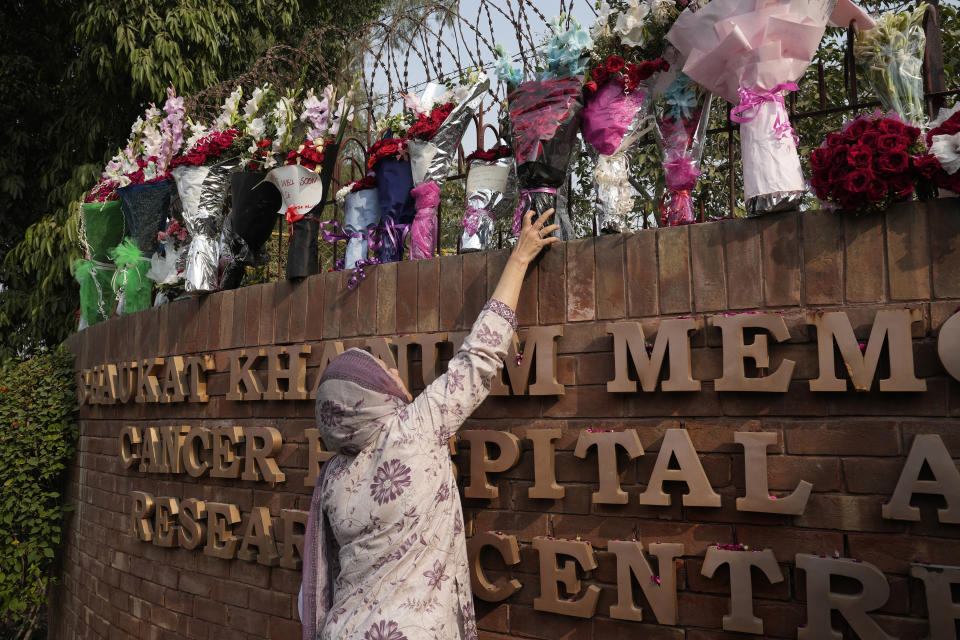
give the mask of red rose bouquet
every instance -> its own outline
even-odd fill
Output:
[[[868,116],[861,116],[846,123],[840,132],[828,134],[822,145],[811,153],[810,160],[813,171],[811,183],[815,193],[825,207],[863,213],[882,210],[892,203],[910,198],[914,192],[923,162],[924,148],[919,129],[906,124],[894,113],[885,115],[877,112]]]

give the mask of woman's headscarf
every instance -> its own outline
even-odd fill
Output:
[[[318,386],[316,408],[317,427],[327,449],[346,456],[354,456],[376,439],[389,418],[407,403],[407,396],[391,375],[384,370],[374,356],[361,349],[352,348],[331,360],[322,375]],[[328,460],[315,486],[305,533],[302,578],[302,640],[315,640],[324,623],[332,601],[337,553],[336,544],[324,513],[322,495],[330,464]]]

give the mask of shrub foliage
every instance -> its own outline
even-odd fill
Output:
[[[75,451],[77,432],[75,418],[76,400],[74,391],[72,357],[62,349],[23,361],[9,361],[0,368],[0,637],[28,638],[41,629],[49,586],[55,579],[57,553],[63,539],[65,515],[69,508],[64,495],[66,472]]]

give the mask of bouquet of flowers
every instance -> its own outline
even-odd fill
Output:
[[[501,144],[487,150],[478,150],[469,155],[465,161],[467,166],[465,215],[461,223],[464,229],[461,239],[461,252],[467,252],[490,249],[493,245],[494,235],[494,220],[512,208],[517,195],[516,163],[511,148]]]
[[[112,278],[116,268],[109,260],[109,252],[121,242],[125,234],[125,226],[117,190],[117,183],[104,177],[98,185],[85,195],[81,204],[80,221],[80,241],[86,257],[73,261],[72,270],[80,286],[81,308],[81,318],[85,327],[107,318],[112,311],[112,303],[108,309],[107,300],[113,301]]]
[[[415,216],[411,226],[410,259],[423,259],[432,257],[437,244],[438,234],[437,212],[440,199],[440,188],[453,161],[458,145],[484,94],[489,88],[489,80],[484,73],[471,73],[459,87],[437,95],[439,87],[431,82],[421,98],[405,94],[405,102],[417,115],[417,122],[408,129],[408,148],[413,179],[415,186],[411,193],[415,200]]]
[[[250,98],[246,101],[241,118],[239,145],[247,148],[241,154],[242,169],[231,174],[231,209],[223,224],[220,261],[220,289],[231,289],[240,285],[247,266],[262,264],[267,259],[263,248],[274,228],[281,205],[281,196],[276,186],[266,180],[267,171],[277,165],[277,157],[271,148],[279,126],[266,110],[266,105],[274,104],[274,91],[268,83],[254,89]]]
[[[344,269],[354,269],[359,262],[367,260],[368,250],[372,241],[372,236],[380,221],[379,197],[375,175],[370,173],[361,180],[350,182],[337,192],[336,199],[344,208],[344,231],[340,234],[324,230],[327,241],[347,240],[344,262]],[[336,226],[335,220],[323,225]]]
[[[538,215],[551,208],[557,209],[557,190],[566,180],[578,143],[577,139],[583,107],[581,91],[591,40],[589,34],[572,18],[569,29],[563,29],[561,25],[565,18],[561,16],[551,20],[552,36],[547,44],[537,51],[538,68],[525,82],[523,72],[513,68],[502,47],[497,45],[498,60],[496,64],[498,76],[507,83],[509,112],[512,132],[512,140],[520,187],[520,203],[515,211],[513,232],[518,235],[522,216],[529,209],[534,209]],[[565,210],[558,209],[552,221],[561,226],[555,233],[563,240],[573,237],[573,227]]]
[[[151,304],[151,294],[152,284],[147,274],[151,266],[150,262],[130,238],[126,239],[110,251],[110,256],[116,266],[116,271],[113,276],[112,285],[118,300],[117,311],[121,314],[129,314],[149,308]]]
[[[936,118],[931,124],[931,129],[926,135],[926,140],[929,150],[928,154],[917,159],[916,168],[924,179],[942,189],[960,193],[960,104],[956,104],[952,109],[941,109]]]
[[[383,235],[379,248],[379,260],[384,263],[402,260],[406,237],[414,215],[414,202],[411,193],[413,182],[411,166],[407,150],[407,141],[402,137],[406,132],[394,125],[384,131],[384,137],[373,144],[368,151],[367,168],[375,172],[380,214],[383,224]]]
[[[860,116],[846,123],[840,132],[828,134],[822,145],[811,153],[810,160],[813,169],[812,188],[825,207],[863,213],[882,210],[893,202],[908,199],[914,193],[917,179],[921,174],[919,167],[923,164],[924,146],[919,129],[903,122],[895,111],[885,115],[878,111],[870,116]]]
[[[731,119],[740,124],[745,198],[748,216],[795,208],[805,194],[804,181],[797,152],[797,140],[786,111],[784,93],[797,90],[796,80],[804,73],[817,49],[830,17],[853,15],[859,27],[868,29],[873,23],[848,0],[790,0],[760,5],[754,0],[711,0],[704,8],[688,7],[676,20],[666,37],[686,59],[682,71],[706,89],[737,105],[731,111]]]
[[[878,19],[873,29],[858,32],[854,46],[854,54],[860,64],[864,66],[869,84],[878,97],[884,109],[898,112],[906,121],[919,125],[924,119],[922,66],[925,49],[925,34],[922,26],[927,4],[921,3],[912,11],[885,14]]]
[[[162,111],[151,104],[144,116],[134,123],[127,146],[108,163],[103,178],[117,184],[128,234],[139,249],[149,255],[156,247],[156,235],[162,228],[166,219],[172,193],[169,177],[172,157],[179,152],[184,142],[184,111],[183,98],[177,96],[173,88],[167,88],[168,97]]]
[[[352,89],[338,99],[334,86],[329,85],[322,91],[322,100],[309,90],[302,104],[303,110],[297,120],[307,126],[299,144],[292,144],[293,135],[285,136],[277,150],[285,153],[284,165],[271,170],[267,179],[280,189],[283,209],[290,229],[287,263],[287,278],[293,281],[319,272],[317,240],[320,222],[316,214],[322,209],[324,195],[328,193],[340,145],[348,123],[352,121]],[[288,98],[283,107],[290,116],[295,115],[293,100]],[[291,118],[288,130],[292,132],[297,121]]]
[[[220,239],[225,212],[225,206],[230,176],[241,167],[240,151],[242,147],[241,119],[239,115],[239,106],[243,90],[238,86],[226,100],[213,124],[209,129],[198,123],[191,123],[191,136],[186,145],[186,152],[172,160],[172,172],[183,208],[183,219],[192,238],[187,254],[184,275],[186,293],[207,293],[217,290],[219,281]]]
[[[163,250],[155,253],[150,259],[150,267],[146,274],[149,279],[156,283],[158,291],[154,301],[154,306],[159,306],[175,299],[184,294],[182,274],[184,270],[186,258],[186,253],[190,243],[190,235],[186,227],[176,218],[172,218],[165,229],[158,233],[158,240]]]

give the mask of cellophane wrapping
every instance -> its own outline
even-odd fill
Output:
[[[216,290],[218,285],[219,245],[224,216],[224,210],[231,174],[240,168],[240,158],[232,158],[213,165],[175,167],[172,172],[183,207],[183,220],[191,236],[183,276],[186,293],[208,293]]]
[[[381,217],[384,229],[380,247],[380,259],[382,263],[399,261],[403,258],[404,241],[415,213],[413,198],[410,193],[413,187],[413,181],[410,161],[393,158],[383,158],[374,166]]]
[[[438,194],[444,183],[449,169],[454,164],[459,143],[489,87],[489,80],[486,75],[481,73],[478,81],[471,86],[469,94],[457,104],[429,141],[412,139],[407,142],[413,180],[415,187],[414,193],[416,213],[411,228],[411,259],[424,259],[432,257],[437,244],[438,223],[437,216]],[[432,182],[436,187],[418,188]]]
[[[524,81],[508,94],[508,106],[512,132],[512,144],[516,161],[522,208],[528,204],[539,215],[550,208],[556,208],[558,191],[566,181],[570,166],[579,145],[578,138],[583,108],[582,93],[582,77]],[[551,222],[562,225],[554,234],[564,241],[572,238],[572,225],[565,209],[556,213]]]
[[[664,94],[657,99],[655,107],[655,131],[664,171],[666,192],[660,207],[660,226],[678,226],[696,222],[691,196],[700,175],[700,164],[708,126],[712,94],[700,88],[689,77],[677,72]]]
[[[925,33],[923,27],[923,19],[927,4],[921,4],[911,11],[882,16],[874,29],[859,34],[854,49],[855,58],[865,67],[868,82],[880,101],[884,110],[897,112],[906,121],[919,126],[925,121],[923,77],[922,73],[925,50]]]
[[[233,289],[240,285],[247,266],[262,265],[268,258],[264,246],[275,228],[282,203],[280,192],[273,183],[267,181],[267,172],[239,171],[231,175],[231,210],[224,223],[222,240],[227,250],[221,257],[220,289]]]
[[[344,230],[351,236],[347,242],[345,253],[345,270],[353,269],[359,260],[366,260],[369,247],[369,234],[380,222],[379,196],[377,188],[364,189],[347,194],[344,200]]]
[[[86,247],[90,259],[101,262],[109,260],[108,254],[109,250],[117,246],[123,239],[126,228],[120,200],[109,200],[101,202],[82,203],[81,211]]]
[[[319,222],[317,217],[321,208],[325,190],[319,174],[299,165],[287,165],[272,169],[267,176],[267,180],[278,188],[281,195],[281,206],[289,226],[289,237],[287,271],[288,279],[302,278],[319,272],[317,234],[319,230]]]
[[[113,313],[115,298],[113,282],[117,267],[113,264],[87,259],[76,259],[72,265],[74,276],[80,287],[80,305],[81,317],[86,326],[90,326],[108,318]]]
[[[771,212],[796,209],[802,201],[806,190],[796,145],[792,135],[775,133],[775,122],[787,122],[788,117],[784,105],[778,102],[765,101],[758,108],[756,117],[740,124],[741,145],[746,213],[751,217]]]
[[[464,230],[461,239],[461,252],[467,252],[491,249],[495,243],[494,223],[497,218],[507,214],[513,209],[517,194],[516,162],[512,156],[489,161],[477,159],[469,161],[466,182],[466,209],[462,224]]]
[[[158,248],[157,234],[165,228],[173,187],[167,179],[154,182],[130,185],[117,189],[127,229],[127,236],[133,238],[138,248],[147,255],[151,254]]]
[[[648,129],[651,116],[649,88],[642,84],[627,93],[619,79],[611,79],[605,83],[587,101],[583,111],[581,130],[584,139],[594,151],[597,162],[594,174],[594,183],[597,190],[599,205],[598,229],[603,233],[618,233],[626,230],[628,215],[633,208],[634,190],[627,178],[630,174],[629,149],[638,142]]]

